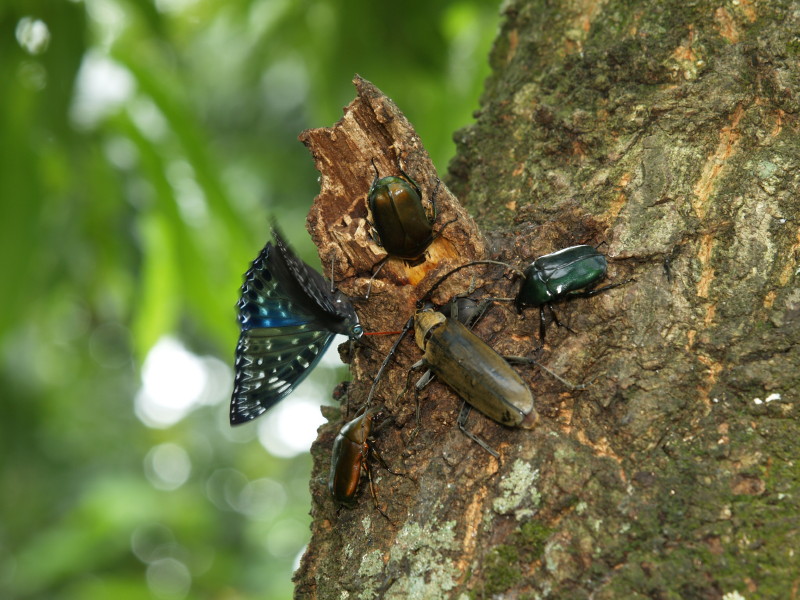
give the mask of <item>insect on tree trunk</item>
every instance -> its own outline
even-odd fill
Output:
[[[386,408],[373,426],[374,444],[397,475],[372,467],[379,501],[390,519],[380,516],[364,483],[356,508],[337,511],[325,487],[333,438],[345,419],[334,414],[314,446],[312,540],[296,576],[296,598],[710,598],[797,598],[800,594],[800,408],[800,226],[800,8],[797,3],[674,1],[555,3],[518,1],[504,3],[504,23],[490,58],[493,67],[476,124],[458,133],[458,153],[436,195],[438,236],[421,266],[391,259],[376,280],[369,300],[355,304],[367,331],[399,329],[438,274],[472,258],[495,258],[522,268],[537,257],[576,244],[598,245],[609,258],[608,281],[636,280],[604,293],[555,305],[562,327],[549,326],[540,362],[586,390],[570,390],[535,366],[515,366],[533,391],[540,420],[535,430],[507,428],[473,412],[468,425],[501,455],[498,461],[460,433],[455,424],[461,401],[438,382],[421,391],[418,432],[413,391],[402,394],[409,368],[422,354],[409,336],[376,390],[376,403]],[[362,295],[382,251],[369,236],[365,201],[375,162],[382,175],[397,175],[398,165],[418,182],[426,203],[437,188],[436,172],[403,113],[369,83],[357,78],[358,96],[335,127],[303,133],[322,175],[322,190],[308,219],[324,265],[334,261],[337,281],[350,296]],[[510,303],[497,302],[474,331],[500,354],[533,356],[539,345],[537,309],[517,315]],[[519,283],[500,267],[467,268],[436,293],[436,303],[475,286],[474,296],[512,297]],[[361,406],[392,338],[355,349],[349,406]],[[480,226],[480,232],[451,194],[448,186]]]

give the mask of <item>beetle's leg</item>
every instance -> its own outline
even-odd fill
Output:
[[[565,297],[568,298],[586,298],[594,296],[600,293],[626,284],[635,281],[635,278],[631,278],[621,282],[610,284],[600,288],[569,292]]]
[[[402,392],[397,396],[398,400],[408,389],[413,372],[421,369],[428,365],[424,358],[417,362],[413,364],[409,369],[405,386]]]
[[[388,255],[379,261],[377,270],[373,274],[369,280],[366,294],[362,300],[367,300],[370,294],[372,285],[374,280],[383,268],[387,263],[390,256]]]
[[[441,184],[441,180],[437,178],[437,183],[433,193],[431,197],[431,202],[433,213],[431,220],[431,222],[435,222],[438,213],[435,201],[438,190]]]
[[[366,470],[367,474],[369,487],[374,503],[375,507],[378,511],[383,516],[391,523],[393,523],[389,517],[380,506],[378,500],[373,481],[370,468],[365,460],[362,464],[362,468]]]
[[[423,374],[423,375],[417,382],[415,385],[415,394],[416,416],[417,427],[419,427],[420,413],[419,392],[433,380],[435,376],[430,369]],[[411,366],[412,369],[420,364],[420,369],[428,363],[421,364],[424,360],[424,359]]]
[[[485,298],[478,303],[478,304],[475,308],[475,314],[470,317],[469,322],[463,325],[469,329],[475,327],[478,323],[489,310],[492,305],[492,298]],[[473,287],[471,283],[469,287]],[[474,289],[470,293],[475,291]]]
[[[375,455],[375,456],[379,461],[384,469],[390,473],[397,476],[405,476],[405,474],[392,470],[385,461],[380,453],[374,445],[370,445],[370,452]]]
[[[399,157],[398,160],[398,169],[402,175],[412,186],[416,192],[419,197],[422,198],[422,193],[416,181],[407,174],[402,168],[400,164]]]
[[[373,455],[377,458],[383,468],[390,473],[397,476],[401,476],[416,481],[406,473],[399,472],[392,469],[385,460],[372,439],[370,438],[367,448],[368,454],[368,458]],[[386,424],[389,421],[394,419],[390,414],[388,419],[383,420],[378,429]]]
[[[591,288],[580,291],[572,291],[564,295],[564,300],[578,298],[588,298],[609,290],[626,284],[636,280],[633,277],[624,281],[607,285],[600,288],[593,289]],[[556,313],[551,304],[540,306],[540,338],[544,343],[545,321],[544,310],[545,306],[549,307],[554,323],[559,327],[564,327],[573,334],[576,332],[568,326],[564,325],[559,321]]]
[[[549,308],[553,321],[558,327],[563,327],[573,334],[577,333],[568,326],[561,323],[558,318],[556,313],[551,304],[550,304],[540,306],[540,329],[541,341],[544,342],[544,334],[546,322],[545,323],[544,309],[546,305]]]
[[[468,326],[471,329],[476,325],[479,320],[483,318],[490,308],[494,300],[493,298],[487,298],[478,303],[478,310],[475,317],[471,321]]]
[[[476,324],[485,316],[495,299],[493,298],[485,298],[476,304],[474,314],[466,321],[460,321],[469,329],[473,329]],[[456,296],[451,300],[450,305],[452,306],[449,317],[452,319],[459,320],[458,300],[462,298],[468,298],[468,295],[475,291],[471,288],[469,294]]]
[[[457,220],[457,217],[454,217],[454,218],[449,221],[448,221],[441,226],[438,231],[435,232],[432,237],[431,240],[432,241],[441,236],[444,229],[449,225],[453,223]]]
[[[367,218],[365,219],[369,227],[368,232],[372,240],[379,246],[383,247],[380,236],[373,222]]]
[[[574,390],[582,390],[586,388],[586,384],[574,384],[561,377],[535,359],[529,357],[515,356],[503,356],[504,359],[509,362],[513,362],[531,364],[535,364],[548,373],[567,387]]]
[[[425,253],[427,250],[420,255],[420,256],[415,259],[403,259],[405,264],[409,267],[416,267],[422,264],[426,261],[426,257]],[[431,238],[431,242],[434,240]]]
[[[538,308],[540,308],[539,314],[540,320],[539,330],[541,343],[543,344],[545,339],[546,326],[546,322],[544,310],[544,304]],[[558,321],[551,309],[551,313],[553,314],[556,324]]]
[[[411,434],[412,439],[415,436],[419,428],[420,416],[419,392],[424,386],[428,384],[433,377],[430,371],[427,371],[423,376],[415,385],[415,406],[416,426],[414,430]],[[409,369],[405,386],[402,392],[397,398],[398,399],[406,392],[410,383],[411,377],[415,370],[419,370],[426,367],[428,365],[424,357],[421,360],[413,364]]]
[[[414,372],[428,366],[424,357],[421,360],[411,366],[409,370],[403,391],[397,396],[396,401],[405,394],[409,387],[411,378]],[[418,425],[419,421],[419,402],[418,398],[419,388],[419,383],[415,385],[416,420]]]
[[[459,428],[464,435],[479,445],[491,455],[498,459],[500,458],[499,454],[492,448],[488,444],[488,443],[478,436],[467,429],[466,426],[467,420],[471,410],[471,406],[464,401],[457,421]]]
[[[390,473],[396,476],[403,477],[412,481],[416,484],[418,484],[417,480],[406,473],[395,471],[390,468],[380,453],[374,445],[370,445],[370,454],[374,454],[379,461],[382,467]]]
[[[423,389],[433,380],[434,376],[432,372],[428,369],[418,381],[415,385],[416,388],[421,391]]]

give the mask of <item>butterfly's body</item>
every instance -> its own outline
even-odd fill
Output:
[[[241,332],[236,351],[235,376],[230,415],[231,424],[244,423],[259,416],[290,393],[313,369],[338,332],[356,340],[363,332],[351,303],[339,293],[330,291],[328,284],[320,274],[296,256],[277,230],[273,229],[274,243],[267,244],[246,273],[238,306]]]

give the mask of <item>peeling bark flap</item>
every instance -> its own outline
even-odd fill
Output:
[[[321,191],[315,199],[307,219],[307,227],[317,247],[325,269],[333,268],[336,285],[351,297],[365,296],[369,278],[387,253],[372,237],[372,229],[368,221],[367,195],[374,177],[373,160],[381,177],[400,174],[400,168],[418,183],[427,209],[434,194],[437,213],[434,228],[435,239],[424,255],[425,260],[415,265],[401,259],[391,258],[373,283],[371,301],[359,303],[359,313],[367,331],[395,329],[413,313],[415,301],[421,297],[439,274],[457,265],[484,256],[484,242],[473,220],[439,178],[428,154],[410,123],[393,102],[371,83],[356,75],[354,82],[359,95],[346,107],[344,117],[332,127],[306,130],[298,137],[310,150],[320,173]],[[458,283],[454,276],[453,287]]]

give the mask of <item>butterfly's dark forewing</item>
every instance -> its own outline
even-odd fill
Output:
[[[270,264],[276,273],[283,271],[285,276],[280,278],[285,281],[287,293],[310,314],[340,319],[344,317],[335,305],[333,292],[329,288],[330,284],[325,280],[323,276],[295,255],[293,251],[284,240],[277,228],[272,228],[276,251],[270,259]]]
[[[320,326],[330,331],[346,335],[352,338],[358,337],[361,333],[354,333],[358,324],[358,318],[350,302],[330,290],[330,285],[323,276],[297,257],[285,241],[276,227],[273,227],[273,234],[275,251],[270,255],[268,265],[274,277],[279,280],[286,295],[301,310],[313,317]]]
[[[238,313],[237,317],[242,331],[257,328],[266,328],[296,325],[307,323],[311,320],[303,311],[294,306],[292,301],[282,289],[280,282],[274,275],[269,267],[269,256],[275,252],[274,246],[268,242],[244,276],[244,282],[241,288],[240,298],[237,304]]]
[[[291,392],[314,367],[333,339],[334,333],[320,324],[318,315],[311,314],[306,302],[298,302],[298,295],[302,290],[285,264],[275,245],[268,243],[247,271],[237,306],[241,332],[236,351],[234,388],[231,401],[230,424],[243,423],[259,416]]]

